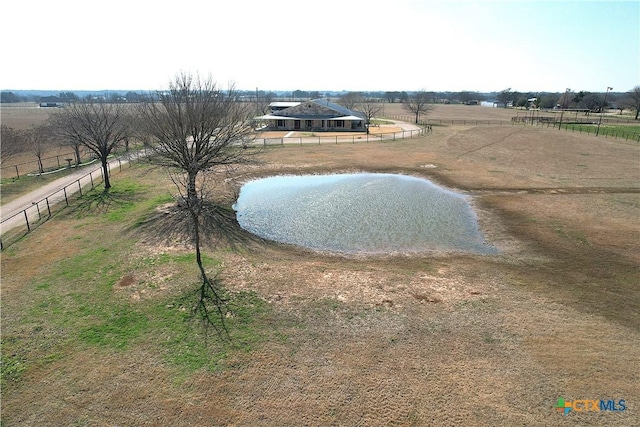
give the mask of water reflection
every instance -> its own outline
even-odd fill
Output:
[[[403,175],[363,173],[359,174],[280,176],[256,180],[245,184],[234,207],[240,225],[243,229],[269,240],[297,245],[313,249],[349,253],[385,253],[453,250],[480,253],[495,253],[495,249],[486,244],[478,227],[477,218],[465,196],[442,188],[427,180]]]

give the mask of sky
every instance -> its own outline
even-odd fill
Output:
[[[24,0],[2,2],[0,90],[163,90],[179,72],[212,78],[221,87],[232,85],[241,90],[290,91],[295,90],[342,91],[480,91],[563,92],[567,90],[601,92],[612,86],[614,92],[625,92],[640,84],[640,0],[581,1],[509,0],[230,0],[217,1],[197,0],[164,1],[128,0],[93,1],[61,0]]]

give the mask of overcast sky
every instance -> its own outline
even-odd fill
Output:
[[[17,0],[2,2],[2,63],[0,67],[0,88],[6,90],[31,89],[56,90],[155,90],[165,88],[178,71],[210,76],[222,86],[233,82],[237,89],[259,90],[440,91],[498,91],[502,90],[562,92],[566,89],[605,92],[607,85],[622,93],[640,84],[640,0],[615,1],[433,0],[229,0],[219,1],[193,0],[167,1],[119,0],[100,1],[48,0]]]

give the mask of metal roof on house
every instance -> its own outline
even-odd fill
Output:
[[[363,120],[363,117],[353,116],[355,115],[339,116],[283,116],[270,114],[266,114],[268,115],[259,116],[254,119],[261,120],[323,120]]]
[[[270,115],[260,117],[264,119],[268,116],[275,116],[268,118],[275,119],[283,119],[290,118],[304,120],[311,120],[309,119],[321,120],[338,119],[342,117],[355,117],[356,120],[363,120],[365,116],[360,112],[351,110],[343,106],[331,102],[325,99],[316,99],[303,102],[298,105],[293,106],[272,112]]]
[[[274,101],[269,104],[270,107],[290,107],[299,105],[302,102],[296,101]]]

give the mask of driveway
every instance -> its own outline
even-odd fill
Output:
[[[40,187],[0,207],[0,235],[15,227],[21,226],[26,227],[28,218],[29,223],[34,223],[39,220],[40,215],[46,215],[48,207],[65,200],[65,193],[67,197],[94,183],[95,184],[102,182],[101,165],[90,165],[76,170],[72,173]],[[125,157],[113,159],[108,163],[111,171],[130,161]]]

